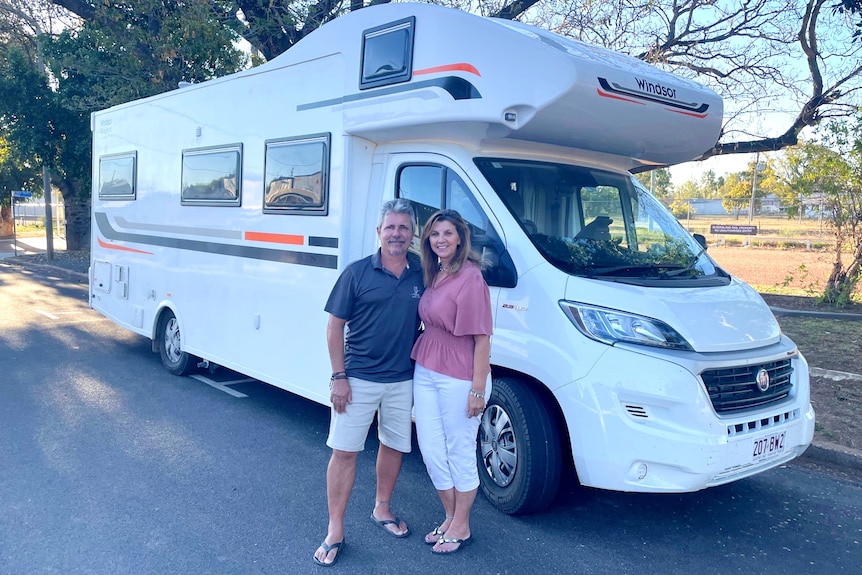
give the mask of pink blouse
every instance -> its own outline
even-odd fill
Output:
[[[419,302],[419,315],[424,325],[424,330],[413,347],[411,357],[426,368],[457,379],[472,380],[473,372],[474,335],[492,335],[492,319],[489,289],[478,267],[469,260],[455,276],[447,276],[435,287],[427,286]]]

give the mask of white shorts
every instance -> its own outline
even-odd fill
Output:
[[[363,451],[370,426],[376,412],[378,419],[378,439],[383,445],[403,453],[411,452],[412,434],[412,424],[413,384],[412,380],[389,383],[372,382],[355,378],[349,378],[352,400],[346,407],[345,412],[339,413],[331,409],[330,429],[327,444],[330,448],[347,452],[358,452]]]

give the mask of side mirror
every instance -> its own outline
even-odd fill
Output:
[[[702,248],[706,251],[708,247],[707,241],[704,235],[702,234],[697,233],[693,234],[694,238]]]

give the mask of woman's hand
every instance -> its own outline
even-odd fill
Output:
[[[467,416],[470,417],[474,417],[481,416],[485,408],[485,397],[475,397],[473,393],[468,393]]]

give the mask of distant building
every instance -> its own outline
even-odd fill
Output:
[[[699,216],[722,215],[727,215],[728,213],[723,206],[721,199],[706,199],[697,198],[689,200],[689,202],[692,209],[692,213],[699,217]]]

